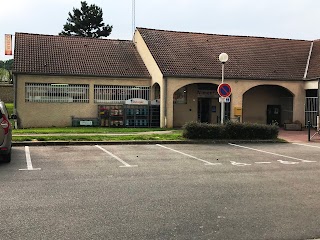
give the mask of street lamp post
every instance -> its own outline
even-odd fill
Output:
[[[219,59],[222,64],[222,83],[224,83],[224,65],[228,60],[228,55],[226,53],[222,53],[219,55]],[[224,98],[221,98],[221,124],[224,124],[225,106]]]

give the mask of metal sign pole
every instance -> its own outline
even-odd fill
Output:
[[[224,53],[222,53],[219,55],[219,59],[222,64],[222,82],[221,84],[225,83],[224,82],[224,65],[228,60],[228,54]],[[221,99],[221,124],[225,123],[224,122],[225,108],[224,96],[223,98],[220,93]]]
[[[225,106],[224,98],[223,100],[222,98],[221,105],[221,124],[224,124]],[[222,83],[224,83],[224,63],[222,63]]]

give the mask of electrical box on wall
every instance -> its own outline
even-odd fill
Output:
[[[234,116],[242,116],[242,107],[234,107]]]

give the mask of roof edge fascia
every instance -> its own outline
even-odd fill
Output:
[[[12,73],[16,75],[18,74],[23,75],[27,75],[48,76],[59,76],[76,77],[96,77],[113,78],[123,78],[121,79],[130,78],[142,78],[147,79],[149,80],[153,78],[150,76],[119,76],[101,75],[90,75],[72,74],[55,74],[41,73],[37,73],[19,72],[14,72]]]
[[[227,78],[226,77],[223,79],[228,80],[247,80],[254,81],[254,80],[258,81],[262,80],[260,81],[303,81],[306,80],[301,78],[299,79],[292,79],[280,78],[276,79],[270,78],[251,78],[245,77]],[[162,77],[169,78],[189,78],[206,79],[220,79],[221,81],[221,75],[220,77],[208,76],[187,76],[169,75],[165,75]]]
[[[314,41],[312,41],[310,47],[309,53],[307,61],[304,75],[303,79],[306,79],[307,77],[308,72],[309,68],[310,62],[311,57],[314,43]]]

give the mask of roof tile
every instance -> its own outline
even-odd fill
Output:
[[[219,53],[226,52],[229,56],[229,60],[226,64],[225,73],[225,78],[254,79],[269,79],[302,80],[307,62],[311,41],[257,37],[235,36],[169,31],[141,28],[138,29],[164,76],[215,78],[221,77],[221,64],[218,59]]]
[[[307,79],[313,79],[319,77],[320,77],[320,40],[315,40],[313,44],[311,58],[310,56],[310,61],[308,70]]]
[[[20,33],[16,33],[15,37],[14,70],[15,73],[40,74],[67,75],[105,76],[110,77],[137,77],[150,78],[149,73],[135,47],[133,41],[121,40],[98,39],[90,38],[46,35]]]

